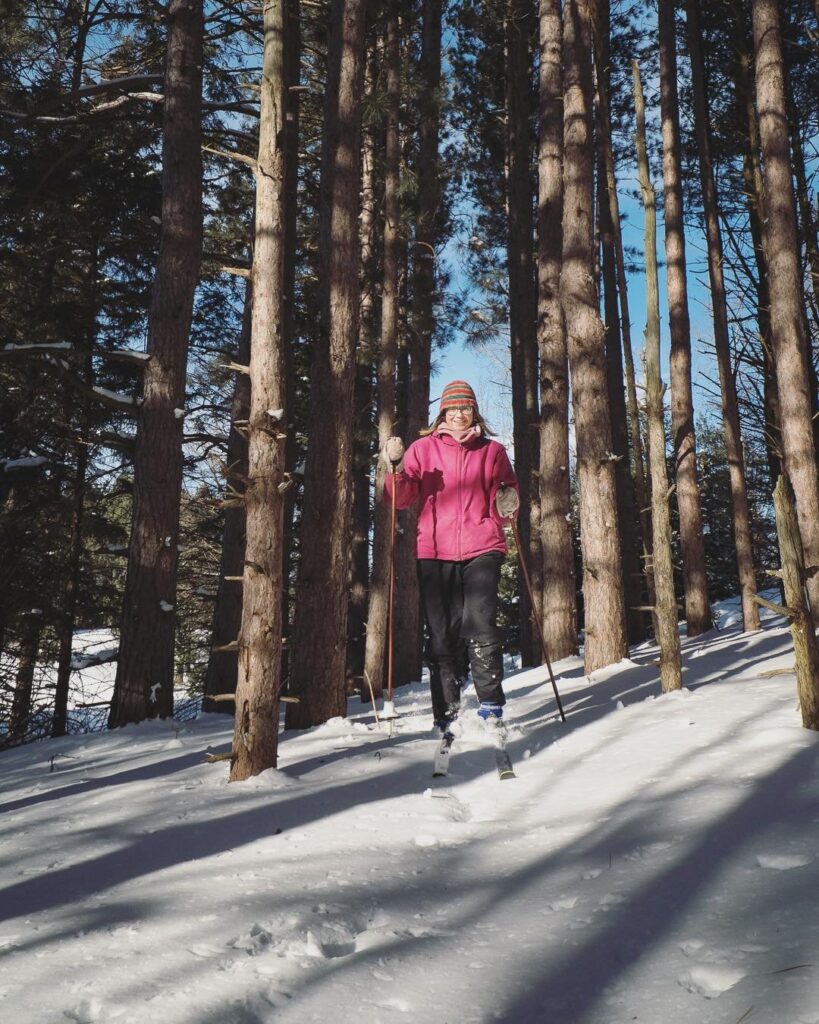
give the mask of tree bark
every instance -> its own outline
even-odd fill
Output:
[[[607,173],[608,160],[613,158],[608,99],[610,93],[609,10],[606,4],[595,4],[593,8],[594,28],[595,66],[597,70],[598,118],[597,152],[598,156],[597,197],[606,337],[605,345],[609,401],[611,413],[613,452],[617,457],[615,468],[626,612],[629,642],[636,643],[646,638],[646,624],[642,581],[644,576],[640,563],[639,513],[637,508],[631,466],[619,313],[615,240]]]
[[[357,348],[354,401],[353,488],[349,594],[349,605],[347,621],[347,692],[364,694],[368,689],[363,678],[366,644],[366,622],[368,599],[370,513],[370,478],[372,438],[373,370],[377,348],[374,336],[376,258],[375,254],[376,198],[375,194],[376,156],[375,128],[369,127],[363,131],[362,148],[362,203],[360,221],[361,267],[361,293],[359,339]],[[372,93],[380,61],[377,42],[370,47],[365,74],[365,93]]]
[[[134,461],[134,506],[116,680],[109,722],[111,727],[172,714],[179,521],[182,475],[182,416],[176,411],[184,408],[189,333],[202,249],[201,103],[203,24],[201,0],[171,0],[167,13],[168,31],[164,89],[162,222],[159,253],[149,315],[147,349],[151,357],[145,368]]]
[[[67,726],[67,715],[72,667],[73,638],[75,625],[82,549],[82,525],[88,463],[88,448],[81,444],[77,456],[72,497],[67,564],[67,575],[63,596],[63,603],[58,628],[59,648],[53,719],[51,733],[52,737],[65,736]]]
[[[660,363],[660,320],[658,274],[656,250],[656,216],[655,193],[650,178],[645,135],[645,109],[638,60],[632,61],[637,128],[636,139],[639,179],[645,211],[645,238],[647,322],[645,334],[646,386],[646,411],[652,495],[653,555],[653,572],[655,584],[655,619],[660,656],[660,675],[662,692],[682,689],[681,661],[671,544],[671,532],[665,447],[663,396]]]
[[[270,0],[265,4],[263,19],[264,34],[253,262],[251,277],[250,405],[248,445],[248,483],[244,496],[246,512],[246,540],[242,589],[243,596],[235,706],[236,711],[230,781],[241,781],[277,765],[281,679],[283,527],[284,490],[290,482],[285,478],[284,447],[287,419],[283,334],[285,283],[285,188],[287,95],[284,46],[287,16],[286,0]]]
[[[739,4],[733,6],[735,31],[734,38],[736,58],[733,64],[733,73],[739,106],[743,115],[743,139],[745,146],[743,169],[748,219],[756,265],[757,319],[763,370],[764,412],[764,432],[771,491],[782,472],[781,418],[773,361],[773,350],[770,328],[770,298],[768,286],[768,269],[762,238],[763,204],[764,200],[762,174],[759,156],[759,130],[750,79],[751,56],[744,10]]]
[[[577,624],[569,464],[569,394],[567,340],[560,300],[560,278],[562,259],[563,139],[562,27],[559,0],[540,0],[539,137],[538,174],[538,287],[537,336],[540,358],[540,448],[539,471],[540,534],[542,553],[542,624],[551,659],[559,659],[577,653]]]
[[[83,519],[89,459],[89,447],[80,443],[77,453],[68,527],[68,545],[66,563],[66,576],[57,628],[59,648],[51,735],[55,737],[66,735],[72,666],[73,644],[80,579],[80,570],[83,546]],[[99,248],[96,239],[91,248],[85,282],[87,317],[87,324],[81,344],[86,353],[93,350],[97,333],[99,260]],[[73,416],[77,416],[79,429],[84,430],[88,424],[84,406],[74,409],[73,396],[65,395],[65,423],[70,423]],[[82,372],[83,379],[89,387],[93,384],[93,363],[88,359]],[[83,48],[78,41],[79,50],[75,59],[81,67]]]
[[[602,126],[601,145],[606,183],[606,195],[609,208],[609,221],[613,236],[615,265],[625,373],[626,411],[633,460],[635,497],[638,510],[642,548],[642,571],[649,597],[649,605],[654,606],[654,581],[651,569],[652,552],[651,504],[646,473],[632,344],[627,281],[618,196],[609,104],[608,90],[604,85],[608,78],[608,70],[604,62],[602,42],[604,35],[602,14],[597,3],[595,19],[600,44],[594,49],[600,119]]]
[[[793,637],[798,694],[803,727],[819,731],[819,649],[809,608],[805,605],[804,588],[805,568],[793,493],[786,476],[782,475],[777,482],[773,495],[782,568],[781,569],[785,601],[791,618],[790,630]]]
[[[758,630],[760,626],[758,606],[755,601],[756,585],[744,460],[735,382],[731,362],[727,304],[723,272],[723,251],[718,212],[718,204],[711,152],[708,99],[706,93],[706,74],[703,56],[703,42],[699,22],[699,0],[686,0],[688,46],[692,69],[692,82],[695,129],[699,153],[700,176],[706,232],[715,346],[721,389],[723,425],[729,471],[737,566],[745,630]]]
[[[542,586],[540,568],[542,560],[538,535],[532,532],[530,510],[537,505],[533,471],[538,464],[536,297],[533,265],[534,223],[531,170],[532,139],[530,130],[531,114],[531,41],[534,10],[530,0],[507,0],[505,35],[506,65],[506,183],[507,255],[514,456],[524,514],[520,516],[519,533],[523,548],[519,555],[537,570],[537,579],[532,581],[534,594],[540,594]],[[519,608],[522,665],[532,665],[540,662],[540,645],[532,625],[532,613],[527,588],[521,584],[519,588]]]
[[[311,376],[310,431],[306,464],[290,685],[290,691],[301,703],[288,705],[287,728],[309,727],[346,713],[345,662],[351,492],[353,404],[356,343],[358,339],[360,308],[359,283],[360,245],[359,241],[361,104],[363,89],[365,10],[364,0],[334,0],[330,29],[322,147],[320,244],[322,258],[321,323]]]
[[[231,425],[225,462],[231,475],[226,477],[227,494],[237,493],[237,500],[225,509],[217,590],[211,633],[211,645],[204,683],[203,711],[235,715],[235,703],[230,701],[215,701],[209,698],[220,695],[235,694],[238,680],[237,650],[223,648],[237,641],[241,626],[243,594],[239,577],[243,577],[246,539],[246,508],[244,500],[238,500],[245,492],[244,480],[248,475],[248,443],[245,428],[236,426],[250,421],[250,376],[240,372],[235,379],[231,411]],[[243,319],[235,360],[240,365],[248,365],[250,361],[252,318],[252,287],[249,281],[245,291]]]
[[[439,164],[439,145],[441,110],[441,54],[442,0],[424,0],[422,7],[419,104],[420,108],[419,145],[417,156],[417,213],[413,253],[412,312],[408,341],[410,358],[408,389],[408,434],[412,440],[429,421],[431,358],[435,321],[435,302],[437,294],[437,245],[439,240],[441,195]],[[421,677],[421,625],[415,554],[417,513],[412,508],[399,517],[398,557],[400,570],[395,577],[401,613],[396,615],[394,672],[397,685]]]
[[[799,118],[793,93],[791,70],[796,45],[793,41],[795,30],[789,25],[787,12],[783,12],[786,37],[792,40],[784,48],[786,98],[791,146],[791,159],[796,187],[796,196],[799,219],[798,225],[800,241],[804,244],[808,275],[811,286],[811,295],[814,303],[813,316],[815,322],[819,323],[819,240],[817,236],[817,224],[808,187],[805,156]],[[819,416],[814,421],[814,444],[818,449],[817,436],[819,429]],[[816,382],[814,374],[814,406],[816,403]]]
[[[20,647],[11,712],[9,722],[9,737],[14,742],[24,742],[28,732],[31,713],[34,674],[39,648],[40,635],[43,625],[43,614],[41,610],[35,609],[23,615],[20,632]]]
[[[805,559],[809,566],[819,565],[819,485],[812,429],[812,405],[800,270],[793,189],[792,185],[783,59],[776,0],[753,0],[752,9],[756,72],[756,96],[763,169],[765,217],[763,221],[763,241],[768,269],[772,341],[781,414],[781,428],[785,469],[793,487]],[[819,618],[819,573],[808,578],[807,585],[814,622]]]
[[[285,449],[285,464],[291,469],[295,468],[298,448],[293,416],[296,403],[294,357],[296,273],[298,245],[298,211],[300,116],[301,44],[301,11],[300,0],[288,0],[285,46],[285,72],[288,91],[288,114],[286,126],[285,157],[285,252],[284,339],[286,384],[286,407],[290,412]],[[294,525],[297,488],[292,486],[285,494],[284,517],[282,617],[282,635],[289,640],[291,612],[291,587],[295,532]],[[289,676],[288,655],[289,642],[283,649],[282,670],[284,680]]]
[[[802,305],[805,322],[803,328],[806,338],[810,337],[808,330],[808,312],[812,300],[814,322],[819,324],[819,250],[811,202],[808,192],[805,163],[799,120],[795,107],[788,59],[788,47],[784,51],[786,95],[792,163],[798,214],[797,223],[797,236],[800,253],[803,245],[805,249],[806,271],[811,284],[810,293],[804,288]],[[808,367],[813,414],[813,432],[814,448],[819,455],[819,386],[814,359],[809,354]]]
[[[676,493],[679,516],[686,612],[687,634],[693,637],[704,633],[713,626],[708,593],[696,457],[696,448],[691,377],[691,355],[684,231],[676,51],[675,46],[674,0],[658,0],[658,17],[660,53],[660,86],[663,152],[664,210],[667,296],[671,342],[671,411]]]
[[[600,316],[594,273],[593,154],[591,142],[592,90],[589,7],[586,0],[566,0],[564,7],[563,55],[564,59],[564,171],[563,256],[560,283],[561,304],[566,323],[576,437],[583,564],[583,589],[586,620],[585,668],[587,672],[622,659],[626,652],[622,576],[604,347],[605,331]]]
[[[377,369],[377,421],[379,454],[396,428],[396,390],[395,383],[399,317],[400,232],[401,216],[399,192],[400,184],[400,100],[401,96],[399,6],[398,0],[390,0],[387,17],[385,50],[387,103],[387,120],[385,138],[385,179],[383,245],[383,281],[381,301],[381,327]],[[387,628],[390,543],[390,510],[382,498],[385,465],[379,457],[376,466],[372,567],[370,582],[365,655],[365,674],[370,683],[362,690],[362,699],[369,699],[370,685],[376,701],[383,697],[386,635]]]

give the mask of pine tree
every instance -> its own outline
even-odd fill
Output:
[[[248,433],[248,482],[244,495],[246,514],[246,539],[242,588],[242,616],[239,640],[235,727],[230,781],[240,781],[276,766],[281,682],[283,509],[285,491],[289,485],[284,472],[284,443],[287,428],[286,391],[283,335],[285,294],[285,188],[287,96],[284,50],[286,30],[286,0],[274,0],[264,8],[264,56],[262,68],[259,146],[256,168],[256,210],[251,283],[250,394]]]
[[[148,326],[147,351],[150,357],[145,369],[134,460],[134,508],[116,682],[109,723],[115,727],[156,715],[171,715],[173,704],[174,648],[179,509],[182,477],[182,430],[188,345],[194,293],[199,274],[202,242],[201,83],[203,33],[201,0],[170,0],[164,90],[162,230]]]
[[[645,106],[640,76],[639,61],[634,60],[633,71],[637,127],[636,138],[639,177],[645,212],[646,289],[647,313],[645,356],[646,366],[646,411],[649,461],[652,493],[653,556],[652,561],[655,595],[655,618],[660,655],[660,674],[662,691],[667,692],[682,688],[680,649],[671,544],[671,526],[668,502],[668,479],[666,467],[666,445],[660,364],[660,320],[658,274],[656,250],[656,207],[654,187],[651,183],[646,143]]]
[[[775,0],[753,0],[752,7],[755,60],[756,105],[758,112],[764,183],[763,240],[768,271],[771,317],[771,332],[781,419],[781,433],[785,469],[794,490],[800,531],[807,567],[819,565],[819,484],[812,428],[812,400],[802,299],[802,288],[791,172],[784,71],[778,11]],[[818,573],[807,578],[807,586],[814,618],[819,612],[819,577]]]
[[[563,253],[560,286],[561,303],[566,325],[577,448],[585,620],[585,668],[587,672],[622,659],[626,652],[625,625],[618,523],[604,348],[605,332],[600,316],[594,272],[593,206],[592,91],[589,7],[585,0],[566,0],[563,23],[564,91],[564,170]]]
[[[538,249],[538,341],[540,360],[540,534],[542,550],[542,625],[551,658],[559,659],[577,652],[576,602],[571,517],[571,493],[569,463],[569,396],[567,339],[560,299],[560,277],[562,257],[562,230],[563,176],[563,129],[562,34],[560,4],[551,0],[542,0],[540,8]]]
[[[313,360],[310,401],[310,424],[300,538],[300,554],[292,644],[290,691],[300,702],[288,706],[287,723],[290,729],[314,725],[345,713],[347,583],[351,502],[352,436],[355,351],[359,330],[359,243],[361,99],[363,90],[365,6],[362,0],[335,0],[330,28],[322,146],[321,202],[321,330]]]
[[[708,262],[715,343],[722,399],[723,422],[731,476],[731,504],[734,526],[734,537],[745,630],[760,629],[758,607],[754,599],[756,588],[743,453],[735,384],[731,360],[728,315],[723,270],[724,255],[718,213],[718,202],[712,162],[705,66],[702,54],[703,42],[699,26],[699,0],[686,0],[689,57],[692,63],[692,81],[695,127],[698,145],[700,172],[708,250]]]
[[[686,265],[675,31],[673,0],[658,0],[661,114],[662,118],[666,280],[671,342],[671,405],[676,494],[679,516],[688,635],[697,636],[711,628],[712,619],[707,590],[701,512],[699,507],[691,371],[691,352]]]

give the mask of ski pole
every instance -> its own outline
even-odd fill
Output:
[[[393,676],[394,632],[393,628],[394,616],[395,564],[396,512],[396,495],[395,466],[391,465],[392,476],[390,534],[390,557],[388,597],[388,646],[387,669],[387,699],[384,704],[383,713],[384,718],[393,719],[395,715],[393,700]]]
[[[524,578],[529,597],[532,617],[535,621],[540,639],[543,656],[549,674],[561,720],[565,723],[566,719],[548,654],[547,646],[541,622],[539,616],[535,614],[536,610],[532,588],[515,519],[511,518],[510,523],[516,547],[519,565]]]

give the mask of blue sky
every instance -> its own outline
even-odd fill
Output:
[[[511,432],[510,394],[499,382],[508,381],[509,363],[508,341],[499,337],[490,354],[467,347],[457,336],[453,344],[435,354],[430,389],[430,399],[436,398],[448,381],[459,378],[468,380],[473,386],[492,426],[504,435]],[[705,238],[701,233],[690,230],[686,233],[695,409],[698,416],[716,412],[713,398],[705,393],[697,384],[705,379],[714,382],[718,380],[716,362],[710,354],[701,354],[702,340],[710,342],[713,336],[707,270],[704,261]],[[628,276],[629,300],[635,365],[639,374],[646,314],[645,279],[642,271]],[[623,224],[624,245],[643,251],[643,206],[621,189],[637,185],[625,175],[619,180],[621,211],[625,217]],[[669,340],[665,285],[663,224],[661,212],[658,216],[658,257],[660,261],[661,353],[664,381],[668,380]],[[454,287],[465,288],[467,283],[455,264],[457,245],[452,242],[443,255],[451,269]],[[655,181],[655,188],[661,192],[661,182]]]

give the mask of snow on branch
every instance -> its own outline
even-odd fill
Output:
[[[138,412],[139,400],[132,396],[125,395],[96,386],[91,386],[75,374],[62,359],[53,354],[46,354],[46,362],[54,372],[77,391],[92,401],[99,401],[116,411],[132,416],[136,416]]]
[[[139,91],[147,86],[162,84],[163,76],[159,74],[130,75],[94,83],[58,95],[36,112],[15,111],[0,108],[0,116],[14,120],[38,123],[71,123],[102,112],[117,108],[128,102],[139,99],[151,102],[164,102],[164,96],[158,93]],[[48,112],[66,103],[75,103],[87,97],[116,93],[125,94],[112,101],[90,108],[78,114],[62,116],[50,116]]]
[[[11,344],[0,348],[0,358],[9,358],[26,357],[34,355],[59,355],[73,359],[80,360],[96,357],[113,361],[119,361],[141,366],[148,362],[151,357],[148,352],[125,349],[80,349],[68,342],[50,342],[46,343]]]

